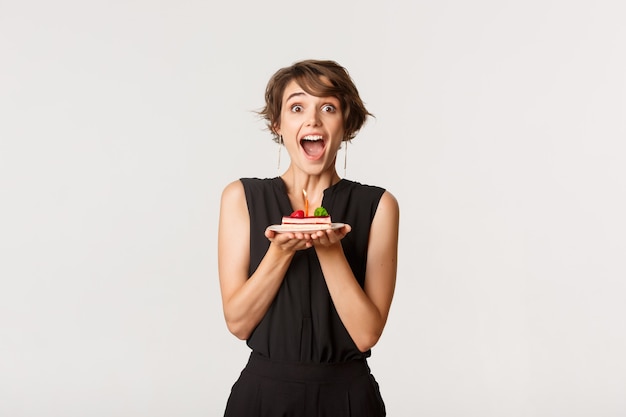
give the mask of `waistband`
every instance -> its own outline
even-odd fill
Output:
[[[347,381],[361,376],[370,374],[370,369],[367,363],[366,359],[362,359],[338,363],[317,363],[299,362],[279,361],[267,358],[253,351],[244,370],[256,375],[276,379],[305,382],[336,382]]]

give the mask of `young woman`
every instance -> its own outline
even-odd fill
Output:
[[[248,344],[252,351],[248,363],[233,387],[225,411],[225,417],[285,416],[385,417],[385,407],[376,382],[369,369],[367,359],[382,333],[388,316],[396,281],[399,211],[396,199],[385,189],[340,178],[335,167],[338,150],[354,137],[370,115],[346,69],[332,61],[305,60],[276,72],[267,85],[265,106],[261,112],[274,138],[290,155],[290,164],[281,176],[269,179],[243,178],[225,186],[221,200],[218,249],[220,283],[225,320],[230,331]],[[279,233],[269,230],[268,226],[281,223],[281,217],[306,208],[324,207],[334,222],[345,223],[342,228],[306,233],[295,232]]]

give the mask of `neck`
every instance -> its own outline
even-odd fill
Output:
[[[310,175],[302,172],[298,172],[291,167],[281,176],[285,185],[293,207],[303,209],[305,200],[305,194],[308,201],[310,213],[321,205],[324,191],[341,180],[335,169],[325,172],[319,175]]]

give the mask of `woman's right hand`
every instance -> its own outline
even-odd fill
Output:
[[[284,251],[294,251],[308,249],[314,244],[310,234],[304,233],[278,233],[266,228],[265,235],[271,243],[275,247]]]

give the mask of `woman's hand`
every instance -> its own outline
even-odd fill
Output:
[[[320,231],[315,232],[310,235],[313,245],[318,248],[330,247],[340,242],[351,230],[351,226],[346,224],[342,227],[338,229],[331,229]]]
[[[313,243],[311,234],[307,233],[279,233],[266,229],[265,235],[271,243],[274,246],[284,251],[292,251],[303,250],[312,247]]]
[[[351,230],[351,226],[346,225],[341,228],[335,229],[322,230],[311,233],[277,233],[268,229],[265,231],[265,235],[272,244],[284,251],[294,251],[306,249],[314,246],[318,248],[330,247],[341,241]]]

